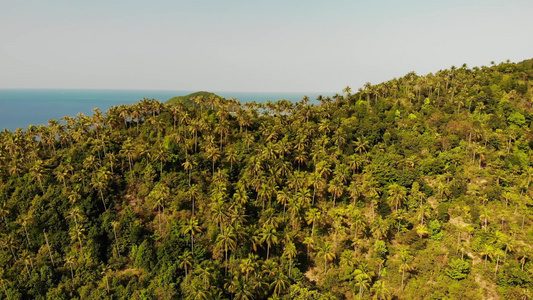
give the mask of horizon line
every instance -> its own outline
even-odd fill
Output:
[[[134,88],[130,89],[122,88],[64,88],[48,87],[44,88],[40,87],[0,87],[0,90],[75,90],[114,91],[166,91],[171,92],[175,91],[180,92],[192,92],[192,93],[201,91],[217,93],[276,93],[289,93],[296,94],[303,93],[301,94],[310,93],[316,94],[325,93],[330,93],[334,94],[339,92],[329,91],[267,91],[233,90],[213,90],[211,91],[203,89],[204,90],[180,89],[150,89]]]

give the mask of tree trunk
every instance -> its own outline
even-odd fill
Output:
[[[405,269],[403,269],[402,272],[402,283],[401,281],[402,292],[404,289],[404,283]]]
[[[290,262],[289,269],[289,279],[291,275],[292,265],[292,258],[289,258]]]
[[[51,261],[53,266],[55,267],[55,266],[52,255],[51,250],[47,237],[45,230],[43,230],[44,235],[48,250]]]
[[[191,232],[191,252],[194,253],[194,241],[193,236],[194,238],[192,231]]]
[[[30,242],[29,237],[26,226],[24,223],[24,227],[23,225],[25,232],[26,237],[28,245],[29,246],[30,246]]]
[[[158,213],[159,229],[159,235],[161,235],[161,207],[162,206],[158,205]]]
[[[499,260],[500,256],[498,254],[497,258],[497,262],[495,270],[495,273],[496,275],[499,267]]]
[[[120,253],[118,240],[116,232],[116,228],[114,227],[113,226],[114,233],[116,244],[118,257],[120,257]]]
[[[100,188],[99,190],[101,199],[103,203],[104,207],[104,208],[107,212],[107,209],[103,195],[102,189]]]

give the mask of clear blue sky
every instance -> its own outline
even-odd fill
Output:
[[[509,59],[516,62],[533,57],[533,1],[503,1],[483,0],[467,1],[445,0],[364,1],[214,0],[175,1],[57,0],[0,0],[0,88],[71,88],[150,89],[275,92],[339,92],[348,85],[356,90],[366,82],[376,83],[405,75],[409,71],[424,74],[464,63],[473,66],[489,65],[492,60],[499,62]]]

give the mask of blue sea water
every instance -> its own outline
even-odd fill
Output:
[[[89,116],[93,114],[93,108],[98,108],[104,113],[112,106],[136,103],[144,98],[155,99],[164,102],[173,97],[186,95],[194,91],[145,90],[107,90],[49,89],[0,89],[0,130],[8,129],[12,131],[19,127],[25,129],[30,125],[47,124],[48,120],[53,119],[59,120],[65,116],[76,116],[79,112]],[[306,95],[312,100],[316,99],[319,93],[264,93],[242,92],[214,92],[219,95],[226,98],[235,98],[242,102],[256,101],[262,103],[268,100],[273,101],[284,99],[295,102],[299,101]],[[323,96],[329,96],[325,92]]]

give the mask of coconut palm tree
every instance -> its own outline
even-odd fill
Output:
[[[395,183],[393,183],[388,187],[388,191],[389,197],[388,196],[389,204],[395,208],[395,211],[398,211],[398,207],[402,205],[402,204],[406,199],[407,195],[407,191],[406,188]]]
[[[317,256],[323,259],[324,263],[324,274],[326,274],[327,270],[327,262],[332,261],[334,260],[336,256],[333,250],[333,246],[332,244],[328,242],[324,242],[323,244],[319,246],[317,254]]]
[[[215,244],[217,248],[223,249],[225,256],[225,273],[227,276],[228,264],[228,251],[233,251],[236,249],[237,243],[236,239],[236,235],[232,226],[224,226],[226,227],[222,227],[221,231],[218,235],[216,239]]]
[[[186,235],[190,233],[191,247],[191,252],[194,253],[194,237],[196,234],[201,232],[201,227],[199,226],[199,222],[197,218],[193,216],[182,226],[182,233]]]
[[[285,245],[284,252],[283,254],[287,257],[289,258],[289,270],[288,274],[289,278],[291,276],[292,266],[292,261],[297,254],[298,254],[295,244],[291,241]]]
[[[376,300],[391,300],[392,298],[392,294],[389,289],[390,288],[386,287],[385,281],[381,280],[377,280],[374,284],[370,290],[370,292],[374,294],[373,298],[371,299]]]
[[[267,255],[266,259],[268,260],[269,258],[270,250],[271,246],[277,244],[278,242],[278,238],[276,229],[271,225],[266,225],[261,229],[260,234],[260,242],[262,243],[266,243],[267,245]]]
[[[409,252],[408,246],[400,246],[399,251],[399,255],[400,265],[399,270],[402,274],[401,288],[403,291],[404,287],[404,280],[406,272],[411,271],[414,269],[411,265],[410,262],[412,258]]]

